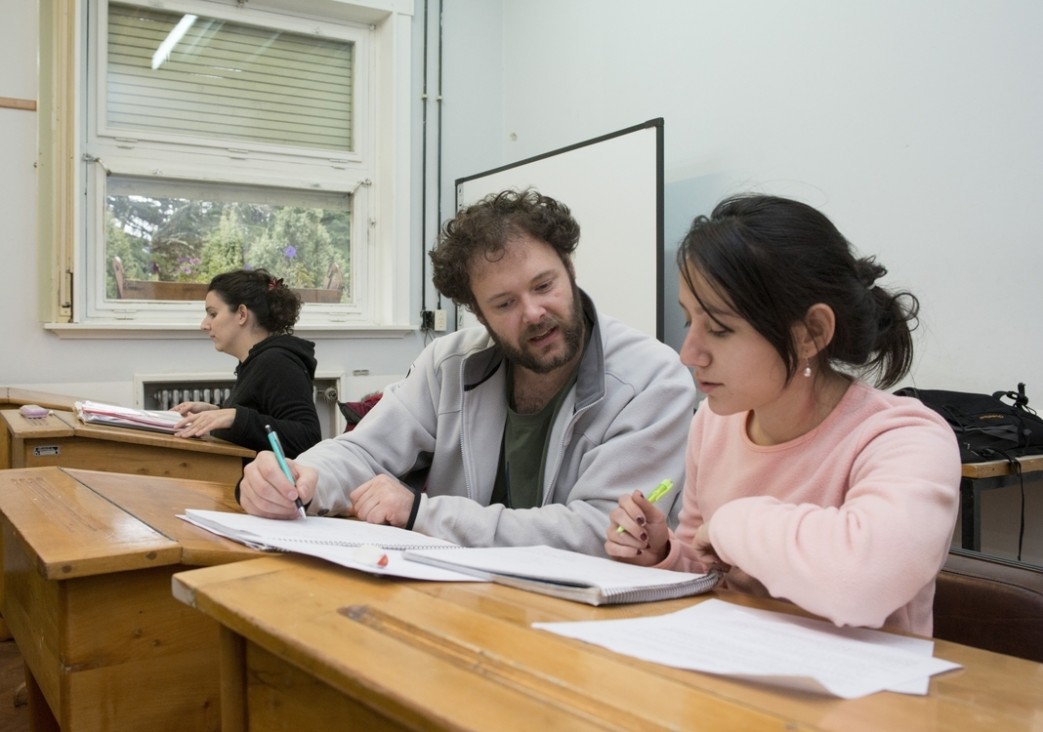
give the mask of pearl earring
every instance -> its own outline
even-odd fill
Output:
[[[806,378],[810,378],[812,374],[812,370],[810,366],[810,362],[808,362],[803,371],[803,376]]]

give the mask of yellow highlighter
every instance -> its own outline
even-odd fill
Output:
[[[673,481],[669,479],[664,479],[651,491],[647,497],[647,500],[652,503],[656,502],[666,495],[673,487]],[[616,532],[622,534],[624,530],[622,526],[618,526]]]

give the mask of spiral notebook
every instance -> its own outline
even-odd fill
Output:
[[[468,548],[411,530],[342,518],[310,516],[292,520],[269,519],[236,512],[187,509],[181,518],[210,532],[260,550],[302,553],[375,574],[438,581],[479,581],[492,582],[593,605],[655,601],[693,595],[712,590],[718,579],[716,574],[695,574],[629,565],[604,558],[546,546],[519,546],[484,548]],[[354,550],[375,547],[385,550],[379,565]]]
[[[548,546],[518,546],[512,547],[430,549],[408,550],[403,553],[405,559],[468,574],[504,585],[594,605],[646,602],[684,597],[707,592],[715,586],[719,578],[716,573],[689,573],[625,564],[608,558],[588,555]]]
[[[179,517],[210,532],[262,551],[295,553],[311,556],[348,568],[375,575],[430,581],[459,582],[482,581],[470,575],[405,560],[402,555],[405,548],[440,547],[456,547],[450,542],[396,527],[342,518],[310,516],[301,519],[285,520],[270,519],[234,512],[189,509]]]
[[[264,518],[243,513],[191,509],[187,509],[181,517],[191,523],[221,536],[263,551],[300,551],[299,545],[316,545],[348,547],[377,546],[387,550],[399,550],[435,547],[458,547],[451,542],[402,528],[342,518],[311,516],[302,519],[286,520]]]

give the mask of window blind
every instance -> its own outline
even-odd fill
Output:
[[[107,126],[114,129],[147,131],[171,138],[186,136],[347,152],[353,151],[353,42],[240,24],[221,20],[110,3],[108,17],[108,65],[106,83]]]

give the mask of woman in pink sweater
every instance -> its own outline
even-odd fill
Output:
[[[692,420],[687,450],[687,471],[678,529],[669,530],[664,514],[637,491],[620,499],[607,532],[606,552],[620,561],[690,571],[725,570],[725,587],[788,600],[839,625],[882,627],[930,636],[935,577],[947,555],[957,510],[960,460],[955,437],[945,422],[916,399],[891,395],[860,380],[874,374],[877,387],[891,387],[909,371],[918,302],[909,292],[891,293],[876,283],[887,271],[871,257],[856,258],[846,240],[824,215],[803,203],[771,196],[741,196],[722,201],[709,216],[697,217],[677,253],[681,276],[680,301],[690,325],[680,355],[694,373],[705,399]]]

